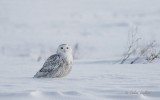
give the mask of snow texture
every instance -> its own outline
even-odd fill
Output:
[[[62,100],[140,100],[160,100],[160,68],[158,63],[129,65],[122,65],[116,64],[126,49],[128,40],[128,33],[135,25],[138,29],[138,35],[143,39],[143,43],[146,44],[151,41],[155,40],[160,44],[160,5],[160,0],[0,0],[0,100],[55,100],[53,99]],[[41,68],[44,62],[50,55],[55,54],[58,45],[63,43],[72,45],[74,52],[74,57],[79,60],[74,60],[73,68],[71,72],[67,77],[51,79],[50,78],[42,79],[35,79],[31,77]]]
[[[60,100],[159,100],[160,96],[160,81],[159,77],[160,73],[160,69],[159,64],[150,64],[144,65],[146,64],[128,65],[116,65],[105,63],[89,63],[87,64],[82,61],[75,61],[74,66],[71,72],[67,77],[61,78],[43,78],[37,79],[31,77],[35,74],[42,64],[42,62],[40,63],[33,62],[26,59],[14,58],[3,58],[4,62],[0,64],[4,68],[1,68],[0,73],[0,99],[3,100],[11,100],[9,99],[16,100],[55,100],[53,99]],[[10,63],[6,63],[9,61]]]

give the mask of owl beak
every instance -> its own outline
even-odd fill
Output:
[[[63,51],[66,53],[66,50]]]

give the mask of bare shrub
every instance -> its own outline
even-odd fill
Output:
[[[145,60],[148,62],[146,63],[151,63],[155,60],[160,58],[160,50],[158,45],[155,40],[154,42],[150,47],[146,53],[145,56]]]
[[[132,55],[136,53],[138,48],[138,44],[141,39],[141,37],[140,39],[137,35],[137,26],[134,31],[133,28],[130,32],[129,30],[128,37],[128,46],[127,50],[124,54],[120,63],[122,64],[126,62],[126,60],[130,58]]]
[[[155,48],[156,46],[156,42],[154,39],[153,41],[146,45],[140,47],[139,52],[137,52],[136,57],[132,60],[130,64],[133,64],[140,59],[144,59],[144,61],[149,58],[151,58],[151,56],[152,52],[149,51],[152,51],[157,48]],[[149,60],[145,61],[148,62],[149,62]],[[153,61],[153,60],[152,59],[152,61]],[[144,63],[144,62],[143,61],[143,63]]]
[[[155,60],[160,58],[160,49],[158,49],[158,45],[156,41],[154,40],[150,42],[146,45],[139,42],[142,42],[142,38],[138,36],[137,26],[135,29],[130,31],[128,34],[128,47],[122,58],[120,62],[120,64],[123,64],[127,62],[128,60],[130,64],[133,64],[141,60],[142,60],[141,63],[150,63],[154,61]],[[129,58],[134,57],[131,59]]]

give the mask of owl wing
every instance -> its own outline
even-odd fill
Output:
[[[46,60],[46,61],[43,66],[34,76],[34,78],[47,77],[47,75],[55,70],[59,67],[61,62],[60,57],[60,56],[56,54],[51,56]]]

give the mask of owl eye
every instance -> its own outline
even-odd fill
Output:
[[[68,47],[65,49],[70,49]]]
[[[63,49],[63,47],[60,48]]]

